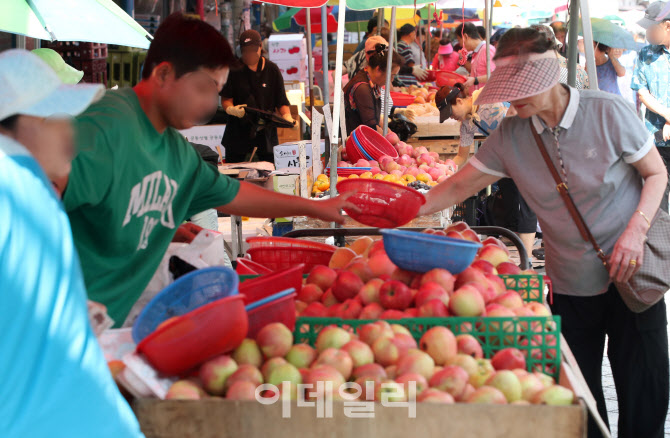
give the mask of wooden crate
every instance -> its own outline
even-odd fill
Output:
[[[300,119],[298,112],[298,107],[295,105],[291,105],[290,108],[292,118],[298,123],[292,128],[277,128],[279,144],[287,143],[292,142],[296,142],[302,140],[302,135]]]
[[[146,438],[273,438],[330,437],[404,438],[415,436],[425,438],[436,437],[483,438],[503,437],[526,438],[586,438],[586,410],[582,404],[560,407],[541,406],[483,405],[417,403],[415,418],[409,418],[409,407],[389,407],[375,402],[373,410],[374,418],[349,418],[345,413],[345,403],[334,401],[332,405],[332,416],[327,418],[317,416],[317,407],[298,407],[294,401],[290,407],[290,418],[283,418],[283,409],[281,401],[271,405],[263,405],[255,401],[206,400],[199,401],[165,401],[144,399],[135,401],[133,407]]]

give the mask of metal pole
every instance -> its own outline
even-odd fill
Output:
[[[580,4],[580,9],[582,20],[582,25],[584,37],[585,54],[587,70],[589,73],[589,88],[593,90],[598,90],[598,84],[597,71],[595,61],[595,49],[593,43],[593,38],[588,0],[583,0]]]
[[[572,87],[576,87],[576,74],[579,55],[578,51],[579,15],[579,11],[580,7],[579,0],[572,0],[570,3],[570,9],[569,13],[567,46],[568,52],[568,85]]]
[[[491,34],[491,18],[489,12],[492,8],[490,5],[490,0],[485,0],[485,18],[486,40],[486,61],[487,59],[486,68],[486,73],[487,79],[490,78],[491,70],[490,42]]]
[[[392,7],[390,29],[390,38],[389,47],[387,63],[386,78],[386,84],[384,94],[384,110],[382,114],[383,122],[383,135],[386,136],[388,132],[388,108],[386,108],[390,101],[390,91],[392,84],[391,76],[392,72],[393,44],[393,39],[392,35],[395,33],[396,25],[396,6]]]
[[[311,19],[311,8],[305,8],[306,12],[307,12],[306,17],[307,18],[306,23],[307,52],[308,66],[308,85],[310,100],[309,108],[310,114],[312,113],[314,104],[313,81],[313,72],[314,66],[313,62],[312,49],[311,26],[312,28]]]
[[[427,31],[426,52],[427,50],[426,68],[430,68],[432,58],[431,57],[432,53],[431,52],[432,41],[431,24],[431,14],[430,16],[431,9],[431,5],[429,2],[428,7],[427,25],[426,27]]]
[[[383,26],[384,20],[384,8],[379,8],[378,11],[378,17],[377,30],[376,34],[379,35],[381,34],[381,30]]]
[[[322,53],[323,73],[324,77],[323,86],[323,95],[324,105],[329,105],[330,101],[329,94],[329,71],[328,50],[327,27],[327,8],[325,5],[321,7],[322,36]]]
[[[336,193],[337,175],[338,150],[340,123],[341,104],[343,91],[342,85],[343,50],[345,25],[346,19],[345,15],[346,9],[346,0],[339,0],[337,41],[336,60],[334,83],[333,118],[331,137],[331,154],[330,158],[331,176],[330,193],[331,197],[335,197]],[[341,134],[346,136],[346,131]]]

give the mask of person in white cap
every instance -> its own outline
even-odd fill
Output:
[[[0,372],[4,383],[0,388],[0,437],[68,436],[73,437],[142,437],[139,426],[130,408],[116,387],[88,319],[86,290],[68,218],[50,180],[68,173],[74,150],[72,129],[67,118],[81,113],[105,91],[101,85],[64,85],[53,70],[36,55],[20,50],[10,50],[0,54],[0,220],[0,290],[3,294],[0,309]]]
[[[535,29],[514,28],[508,31],[500,40],[496,54],[496,68],[474,105],[509,101],[519,116],[505,118],[477,152],[461,170],[429,192],[419,215],[434,213],[461,202],[501,178],[511,177],[529,206],[537,215],[544,235],[547,273],[553,283],[552,312],[562,317],[562,332],[574,354],[598,405],[599,414],[607,421],[607,412],[602,388],[601,371],[606,337],[619,404],[618,437],[663,438],[670,390],[666,307],[663,299],[642,313],[635,313],[627,307],[613,281],[626,282],[644,262],[643,249],[651,219],[656,216],[668,178],[661,158],[651,136],[628,103],[620,96],[596,90],[577,90],[560,83],[560,65],[554,43]],[[606,269],[590,243],[584,240],[557,188],[568,188],[589,229],[609,259],[610,270]],[[543,157],[541,150],[545,149],[563,183],[558,186]],[[589,419],[589,437],[601,436],[595,422]],[[536,142],[534,131],[541,138]]]

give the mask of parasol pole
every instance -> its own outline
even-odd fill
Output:
[[[322,59],[324,79],[323,84],[323,95],[324,105],[328,105],[330,101],[329,94],[329,70],[328,51],[327,28],[327,9],[326,5],[321,7],[322,36]]]
[[[396,30],[396,7],[393,5],[391,14],[390,33],[389,49],[387,57],[386,84],[384,92],[384,110],[382,114],[383,122],[383,135],[386,136],[388,132],[388,108],[386,108],[390,101],[390,91],[392,83],[391,77],[392,73],[392,61],[394,48],[393,47],[393,36]]]
[[[487,80],[490,78],[491,72],[490,39],[491,37],[491,17],[488,10],[492,9],[490,6],[490,0],[485,0],[485,18],[486,42],[486,70]]]
[[[310,99],[309,108],[310,114],[312,114],[314,104],[313,81],[313,73],[314,68],[312,52],[312,46],[311,29],[312,25],[311,20],[311,8],[305,8],[306,12],[306,27],[307,49],[308,73],[308,86]]]
[[[588,2],[588,0],[583,0],[579,3],[579,7],[581,14],[583,31],[587,70],[589,73],[589,88],[596,91],[598,88],[598,80],[596,72],[597,72],[595,61],[595,49],[593,43],[593,37],[590,13]]]
[[[578,34],[579,8],[580,10],[579,0],[572,0],[570,4],[569,14],[567,47],[568,53],[568,85],[572,87],[576,87],[576,76],[578,60],[579,56],[578,51]]]
[[[337,41],[336,60],[334,83],[333,116],[330,150],[330,162],[331,174],[330,195],[333,199],[336,195],[337,171],[339,134],[340,128],[340,120],[342,97],[343,93],[342,86],[343,52],[344,36],[345,25],[346,19],[345,15],[346,9],[346,0],[339,0]],[[346,136],[346,131],[341,134]]]

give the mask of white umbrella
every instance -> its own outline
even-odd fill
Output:
[[[104,43],[143,48],[149,48],[151,35],[111,0],[1,0],[0,5],[0,31],[51,41],[75,41]]]

